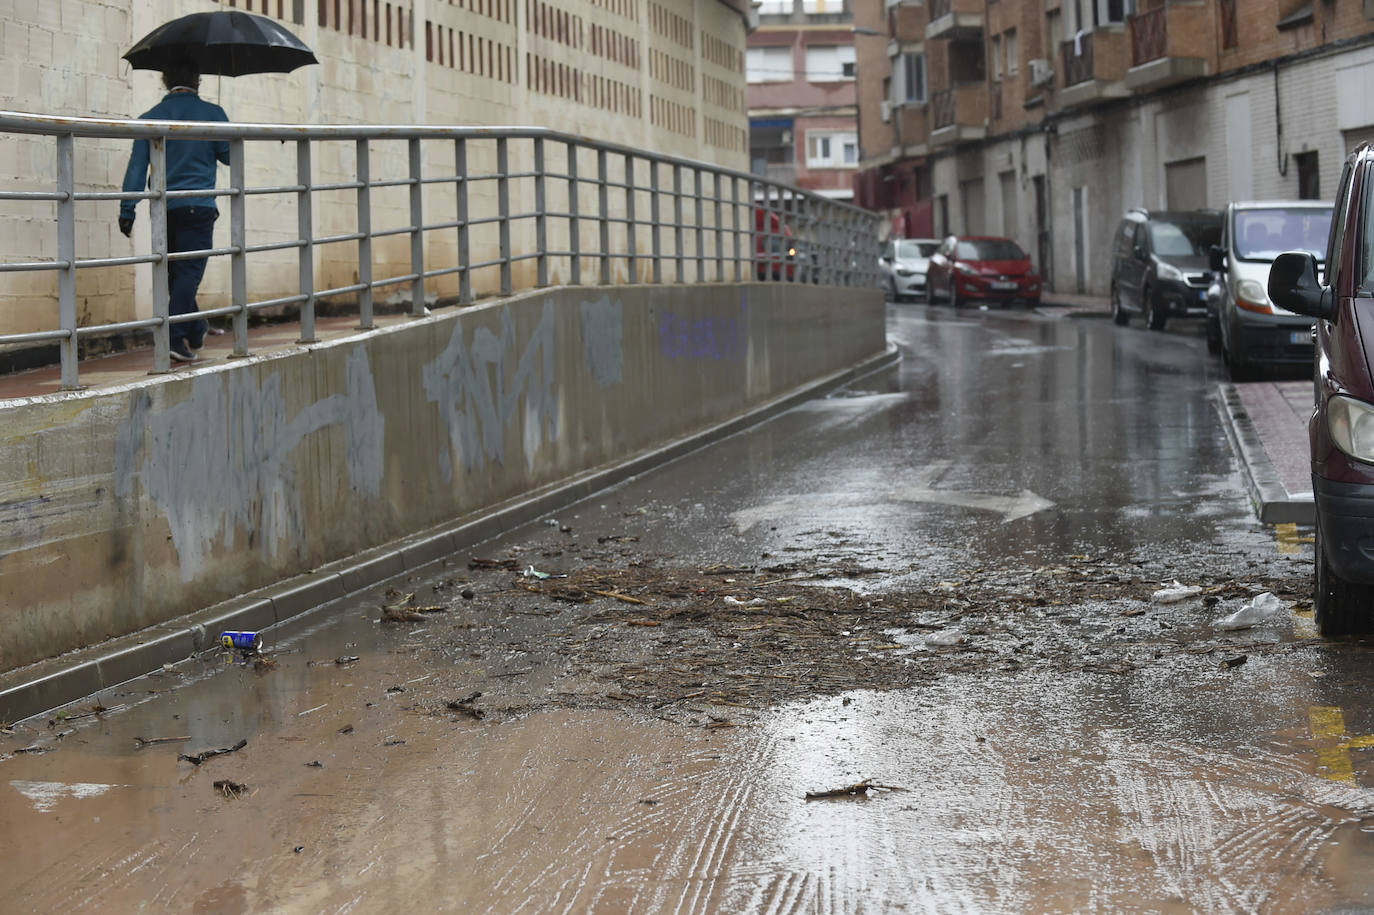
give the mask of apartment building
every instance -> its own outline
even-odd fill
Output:
[[[1054,291],[1108,295],[1111,270],[1107,240],[1125,208],[1219,208],[1233,200],[1271,198],[1330,199],[1346,152],[1374,134],[1374,1],[1354,0],[1227,0],[854,0],[862,159],[856,178],[856,203],[888,213],[887,230],[909,238],[970,232],[1009,235],[1029,251]]]
[[[857,120],[856,62],[849,0],[764,0],[758,8],[759,26],[747,39],[747,68],[751,171],[774,180],[784,181],[835,199],[851,200],[853,192],[853,177],[860,160]]]

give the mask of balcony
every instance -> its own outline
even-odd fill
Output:
[[[1003,82],[1000,80],[994,80],[989,85],[989,106],[988,113],[989,121],[994,123],[1001,120],[1002,116],[1003,102]]]
[[[952,146],[962,143],[984,139],[987,134],[987,115],[989,99],[986,83],[971,83],[935,93],[931,97],[931,131],[928,143],[932,149]]]
[[[1131,46],[1131,66],[1124,76],[1125,85],[1132,91],[1141,92],[1208,75],[1210,69],[1208,60],[1212,42],[1209,10],[1205,5],[1190,3],[1172,3],[1137,14],[1129,19]]]
[[[984,6],[981,0],[929,0],[929,22],[924,30],[926,40],[943,39],[960,39],[981,41],[984,28]]]
[[[1123,28],[1107,26],[1061,43],[1061,70],[1063,74],[1063,87],[1056,100],[1061,108],[1078,107],[1102,100],[1124,98],[1130,94],[1123,80],[1129,61],[1128,37]]]

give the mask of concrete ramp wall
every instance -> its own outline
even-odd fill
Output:
[[[0,671],[166,621],[632,455],[713,424],[884,350],[884,305],[878,291],[787,284],[558,288],[445,313],[342,340],[157,378],[132,386],[0,403]]]

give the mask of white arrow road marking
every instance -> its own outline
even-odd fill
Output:
[[[1028,490],[1009,495],[934,489],[922,486],[909,486],[881,492],[857,493],[821,493],[788,495],[761,505],[731,513],[738,531],[742,532],[762,522],[800,514],[810,514],[820,511],[897,503],[919,503],[955,506],[1001,514],[1003,524],[1051,508],[1056,504]]]

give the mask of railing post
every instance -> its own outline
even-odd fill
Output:
[[[411,305],[410,314],[414,317],[424,316],[425,310],[424,281],[423,193],[422,175],[423,167],[421,139],[412,137],[408,142],[410,184],[409,188],[410,218],[411,273],[413,277],[411,284]]]
[[[512,280],[512,260],[510,219],[509,140],[505,136],[497,138],[497,165],[498,173],[497,186],[498,194],[500,263],[500,295],[509,297],[513,292]]]
[[[545,146],[543,138],[536,137],[533,141],[535,208],[535,226],[536,234],[537,274],[536,285],[541,288],[549,286],[547,242],[546,181]]]
[[[233,195],[229,198],[230,221],[230,244],[233,251],[230,256],[231,290],[231,305],[236,309],[232,318],[234,337],[231,358],[240,358],[248,356],[248,329],[247,288],[245,162],[246,144],[242,138],[236,138],[229,141],[230,150],[229,181]]]
[[[741,180],[738,176],[731,178],[732,186],[732,193],[733,245],[735,282],[745,282],[745,264],[741,257],[742,240],[741,231],[741,203],[740,196]],[[746,206],[742,211],[746,218],[750,215]]]
[[[299,294],[306,296],[300,307],[300,337],[298,343],[316,343],[314,314],[315,296],[313,263],[312,160],[311,140],[307,139],[297,140],[297,182],[300,188],[297,193],[299,256]]]
[[[678,284],[685,282],[685,263],[682,188],[682,164],[673,164],[673,199],[675,254],[676,269],[675,280]]]
[[[763,219],[762,228],[767,229],[767,187],[751,179],[746,181],[748,193],[748,205],[746,223],[748,246],[748,261],[753,263],[747,268],[749,281],[764,279],[766,264],[761,247],[764,243],[764,236],[760,235],[760,213]],[[756,204],[755,197],[761,194],[762,198]]]
[[[694,183],[695,197],[695,246],[697,283],[704,283],[706,266],[705,249],[704,206],[704,184],[702,171],[699,166],[694,168],[695,179]]]
[[[723,222],[722,178],[721,173],[717,171],[714,175],[714,184],[715,214],[714,219],[716,234],[715,243],[716,265],[716,282],[725,282],[724,238],[725,234]]]
[[[152,253],[158,258],[154,263],[152,288],[154,316],[162,320],[154,329],[154,373],[170,372],[169,275],[166,198],[166,137],[157,137],[149,139],[150,155],[150,188],[155,196],[150,199],[150,224]]]
[[[473,300],[471,277],[470,241],[467,154],[467,142],[465,138],[457,138],[455,142],[455,174],[457,181],[456,193],[458,258],[461,266],[460,279],[460,304],[470,304]]]
[[[79,339],[77,334],[76,277],[74,147],[74,135],[64,134],[56,137],[57,192],[61,195],[57,208],[58,259],[63,263],[58,280],[59,319],[61,329],[69,335],[60,343],[61,385],[62,390],[76,390],[79,386]]]
[[[599,221],[600,271],[599,283],[604,286],[611,284],[610,225],[609,221],[608,178],[608,155],[605,149],[598,149],[598,199]]]
[[[625,189],[625,205],[627,225],[629,283],[634,284],[639,283],[638,267],[635,171],[635,157],[628,152],[624,157]]]
[[[567,142],[566,147],[569,221],[570,281],[573,286],[581,284],[579,200],[580,185],[578,177],[578,146],[573,142]]]
[[[654,284],[662,284],[661,213],[660,187],[659,176],[659,162],[655,160],[649,160],[650,172],[651,214],[652,280]]]
[[[363,287],[359,293],[359,329],[371,329],[375,327],[373,280],[371,207],[370,202],[370,141],[365,138],[356,141],[356,180],[359,186],[357,190],[357,231],[360,237],[358,241],[359,283]]]

